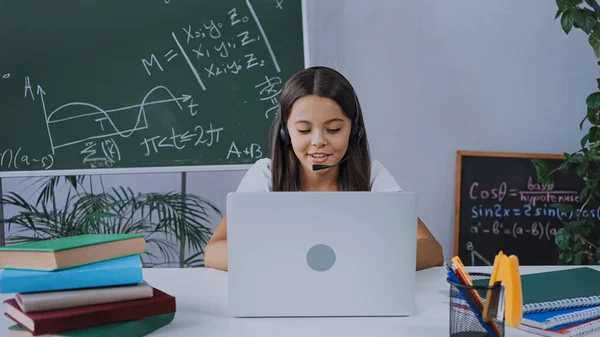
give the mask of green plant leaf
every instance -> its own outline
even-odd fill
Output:
[[[562,13],[563,14],[561,18],[561,26],[564,32],[568,35],[572,28],[573,24],[573,20],[572,13],[570,9],[569,9]]]
[[[580,130],[584,129],[583,128],[583,125],[588,118],[588,116],[585,116],[582,120],[579,125]],[[588,111],[590,110],[589,108]]]
[[[552,178],[550,175],[550,171],[548,165],[545,160],[538,158],[532,158],[531,161],[533,164],[536,170],[537,176],[539,181],[544,184],[549,185],[553,183]]]
[[[581,147],[584,148],[585,148],[588,141],[590,137],[590,134],[588,133],[586,134],[582,137],[582,138],[580,142]]]
[[[591,149],[593,150],[585,150],[584,152],[588,159],[594,162],[600,162],[600,155],[595,152],[595,150]]]
[[[590,121],[593,125],[597,125],[598,123],[598,110],[594,109],[587,108],[587,110],[586,119]]]
[[[589,138],[589,142],[592,143],[596,142],[600,140],[600,128],[597,126],[591,126],[588,132]]]
[[[569,246],[570,239],[571,237],[569,232],[564,228],[561,228],[556,232],[555,237],[555,242],[560,249],[563,250],[568,250]]]
[[[571,204],[561,203],[556,203],[549,205],[559,210],[560,212],[564,212],[569,213],[573,211],[573,207]]]
[[[573,8],[571,14],[571,23],[576,27],[582,29],[585,33],[590,34],[597,22],[597,18],[594,12],[586,8]]]
[[[570,264],[573,259],[573,254],[569,251],[563,251],[565,252],[561,252],[559,256],[559,261],[564,264]]]
[[[583,0],[556,0],[556,3],[559,9],[560,10],[564,12],[565,11],[568,9],[573,8],[577,6],[582,3]]]
[[[594,52],[597,58],[600,58],[600,24],[598,23],[597,22],[589,36],[588,41]]]
[[[583,252],[581,251],[580,251],[574,255],[572,263],[575,265],[581,265],[582,263],[582,256]]]
[[[600,6],[597,2],[596,0],[585,0],[586,3],[593,9],[596,16],[599,17],[600,17]]]
[[[600,92],[595,92],[591,94],[586,98],[586,105],[587,105],[589,109],[596,110],[600,110]],[[599,42],[600,44],[600,39]]]

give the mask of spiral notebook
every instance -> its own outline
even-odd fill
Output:
[[[550,337],[578,337],[585,336],[594,332],[598,331],[600,328],[600,318],[581,321],[575,323],[559,325],[549,329],[541,329],[523,324],[519,326],[519,330],[529,332],[538,335]]]
[[[589,267],[575,267],[575,268],[521,275],[522,294],[523,302],[523,314],[581,307],[588,307],[600,305],[600,271],[594,269]]]
[[[594,319],[600,318],[600,306],[594,306],[590,307],[581,307],[562,309],[551,311],[536,312],[523,315],[521,323],[539,329],[549,329],[564,325],[568,325]]]

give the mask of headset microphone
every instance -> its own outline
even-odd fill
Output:
[[[341,163],[349,157],[349,155],[348,155],[337,163],[332,165],[313,164],[312,167],[313,171],[316,171],[333,167],[340,165]]]

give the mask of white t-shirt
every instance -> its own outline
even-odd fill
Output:
[[[262,158],[257,161],[247,172],[238,186],[237,192],[272,192],[271,167],[271,162],[270,158]],[[389,171],[377,160],[373,160],[371,164],[371,191],[401,191],[400,187]]]

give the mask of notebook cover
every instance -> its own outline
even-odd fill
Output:
[[[152,298],[94,305],[82,307],[70,308],[31,313],[23,313],[34,322],[35,327],[31,332],[34,336],[46,334],[54,334],[68,331],[121,322],[176,312],[176,302],[175,297],[173,297],[155,288],[153,289],[154,295]],[[21,311],[18,305],[14,299],[8,299],[3,302],[13,307],[17,310]],[[5,315],[23,328],[27,329],[25,326],[5,312]]]
[[[74,236],[61,238],[30,242],[7,246],[0,247],[0,252],[5,251],[29,251],[54,252],[82,247],[116,241],[144,237],[144,234],[83,234],[85,235]]]
[[[116,336],[139,337],[145,336],[171,323],[174,319],[175,313],[167,313],[169,314],[158,315],[135,320],[98,326],[82,329],[73,330],[49,335],[49,336],[64,337],[97,337]],[[21,332],[22,335],[27,337],[32,336],[30,332],[18,325],[14,325],[8,328],[12,332]]]
[[[576,267],[576,268],[530,274],[521,275],[522,295],[524,308],[524,312],[548,310],[549,309],[559,309],[555,306],[542,308],[542,306],[533,306],[536,304],[547,302],[566,300],[561,307],[562,308],[581,306],[581,303],[571,302],[567,301],[576,298],[585,298],[589,300],[585,305],[591,305],[595,304],[595,296],[600,301],[600,271],[587,267]]]
[[[96,287],[130,284],[139,283],[143,281],[143,274],[142,263],[139,255],[132,255],[126,257],[118,258],[57,271],[44,271],[30,270],[8,269],[0,271],[0,293],[22,293],[63,290]]]

